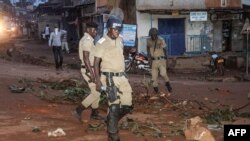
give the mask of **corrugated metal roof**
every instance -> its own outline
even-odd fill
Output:
[[[185,9],[183,10],[196,9],[206,9],[205,2],[205,0],[136,0],[136,6],[137,10],[164,10],[162,9],[170,10]]]

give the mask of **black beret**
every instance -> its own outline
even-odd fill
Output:
[[[87,28],[97,28],[98,26],[98,24],[94,22],[89,22],[86,24]]]

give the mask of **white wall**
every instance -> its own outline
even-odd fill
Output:
[[[146,44],[145,42],[141,42],[141,38],[144,36],[148,36],[148,32],[151,27],[151,18],[150,14],[144,13],[143,14],[138,12],[137,10],[136,14],[137,20],[137,30],[138,46],[138,52],[146,52]]]

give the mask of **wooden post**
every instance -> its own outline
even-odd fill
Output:
[[[246,56],[246,75],[248,76],[249,60],[249,35],[250,27],[248,27],[247,30],[247,43]]]

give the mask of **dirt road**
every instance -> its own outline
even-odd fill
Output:
[[[30,141],[34,140],[39,141],[97,141],[106,141],[107,137],[105,123],[89,120],[90,110],[85,111],[83,115],[84,124],[80,124],[72,117],[71,112],[77,104],[70,102],[49,101],[41,95],[46,92],[46,96],[63,95],[63,90],[55,90],[48,88],[42,88],[43,85],[40,80],[56,81],[72,79],[82,80],[78,69],[71,69],[79,64],[77,52],[65,55],[64,71],[56,71],[53,64],[53,58],[51,49],[46,44],[39,41],[28,40],[30,41],[19,40],[15,42],[14,50],[9,56],[6,52],[7,49],[1,49],[0,70],[0,104],[1,102],[0,111],[0,131],[1,141]],[[170,97],[162,98],[154,94],[152,88],[149,88],[149,92],[146,91],[146,87],[143,82],[149,80],[149,76],[137,74],[129,74],[129,80],[133,88],[135,109],[133,113],[129,115],[120,122],[121,126],[120,134],[122,141],[130,140],[137,141],[185,141],[182,130],[185,120],[191,117],[198,116],[204,118],[206,114],[211,114],[211,109],[231,107],[235,109],[249,102],[248,95],[250,92],[250,82],[229,81],[221,82],[211,82],[203,80],[203,74],[182,74],[170,73],[169,75],[172,81],[174,92]],[[10,85],[21,85],[20,80],[26,80],[32,83],[32,90],[21,93],[12,93],[9,88]],[[234,117],[232,121],[223,121],[222,123],[250,124],[250,118]],[[49,137],[48,132],[56,130],[58,128],[62,128],[66,135],[59,137]],[[223,130],[215,131],[211,130],[217,141],[223,141]],[[241,109],[239,112],[250,112],[250,105]],[[106,110],[105,105],[101,105],[101,114],[106,115]],[[224,79],[231,80],[231,74],[228,72]],[[163,82],[160,90],[165,93]]]

